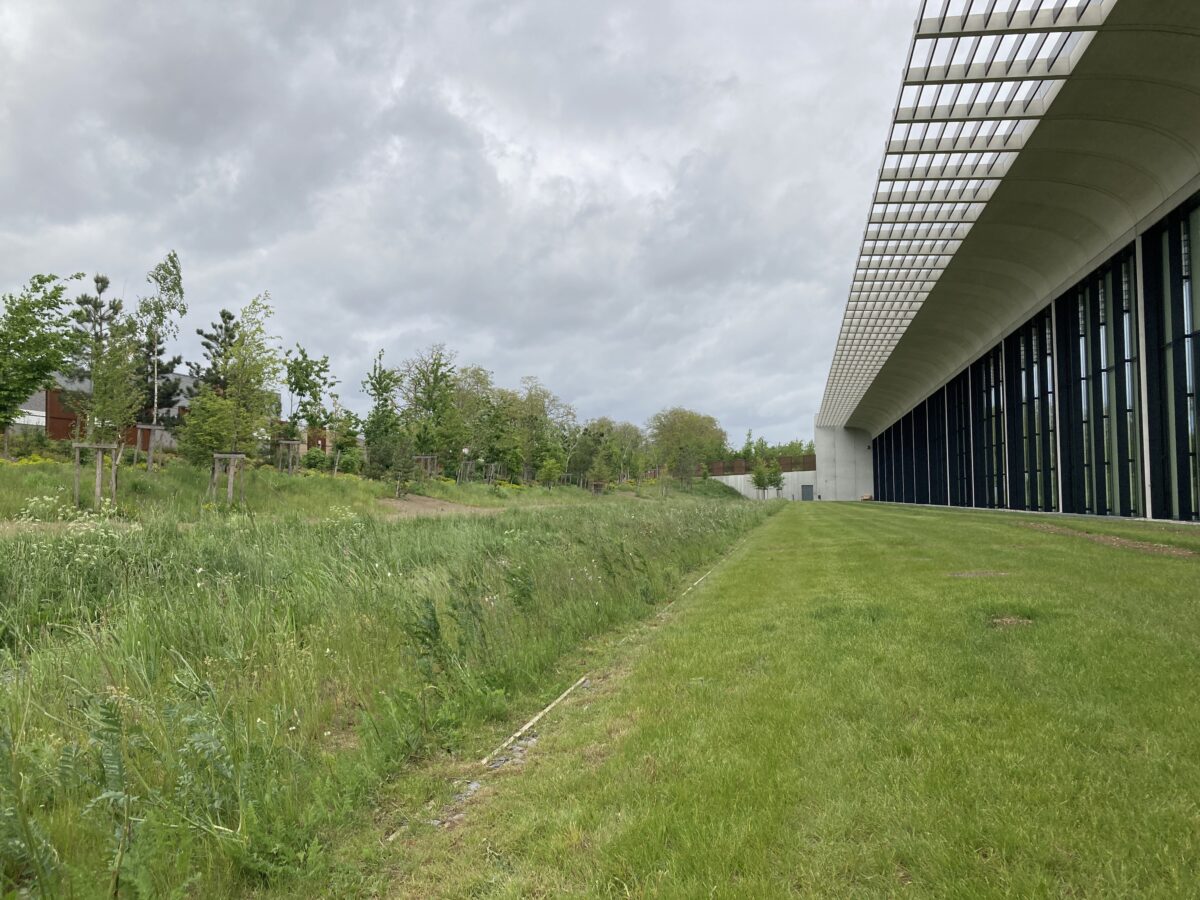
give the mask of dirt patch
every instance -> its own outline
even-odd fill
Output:
[[[1111,535],[1096,534],[1046,523],[1024,523],[1026,527],[1042,532],[1075,537],[1103,545],[1117,548],[1134,550],[1139,552],[1179,558],[1196,557],[1196,552],[1186,548],[1165,544],[1133,540]]]
[[[1033,620],[1022,616],[1000,616],[991,618],[990,623],[992,627],[1003,629],[1029,626],[1033,624]]]
[[[1007,577],[1010,573],[999,571],[992,571],[985,570],[981,571],[972,571],[948,573],[947,577],[958,578],[980,578]]]
[[[500,507],[474,507],[419,495],[411,495],[403,499],[383,499],[379,501],[385,510],[384,518],[389,520],[450,515],[496,515],[504,510]]]

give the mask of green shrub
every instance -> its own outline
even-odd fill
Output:
[[[342,451],[338,463],[338,472],[346,474],[360,474],[363,467],[363,459],[362,452],[357,448],[351,448]]]
[[[330,465],[330,461],[325,452],[319,447],[312,447],[305,452],[301,459],[302,466],[307,469],[319,470],[319,471],[327,469]]]

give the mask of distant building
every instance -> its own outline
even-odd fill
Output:
[[[54,387],[36,392],[22,404],[14,426],[23,428],[43,430],[50,440],[67,440],[75,437],[78,418],[65,404],[63,395],[72,392],[88,393],[91,383],[87,380],[76,381],[56,374]],[[160,418],[180,417],[186,414],[191,401],[190,394],[197,381],[192,375],[174,373],[169,377],[180,381],[180,390],[174,405],[160,409]],[[126,437],[126,443],[134,444],[136,430],[131,428]],[[168,444],[174,443],[169,435],[164,435],[164,442]]]

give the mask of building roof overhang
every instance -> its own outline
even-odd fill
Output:
[[[876,434],[956,373],[1122,240],[1128,240],[1146,217],[1200,176],[1200,4],[1196,0],[923,0],[817,425],[852,426]]]

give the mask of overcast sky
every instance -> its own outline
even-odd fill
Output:
[[[5,0],[0,7],[0,291],[16,290],[33,272],[106,272],[131,301],[145,289],[144,274],[171,247],[181,254],[189,306],[179,352],[197,357],[194,329],[265,289],[272,294],[280,339],[331,357],[351,406],[363,409],[358,385],[377,348],[393,363],[439,341],[509,385],[535,374],[587,418],[605,414],[642,423],[657,409],[678,404],[716,415],[738,445],[747,427],[774,440],[810,437],[867,213],[917,4],[914,0],[474,0],[218,3],[211,0]]]

